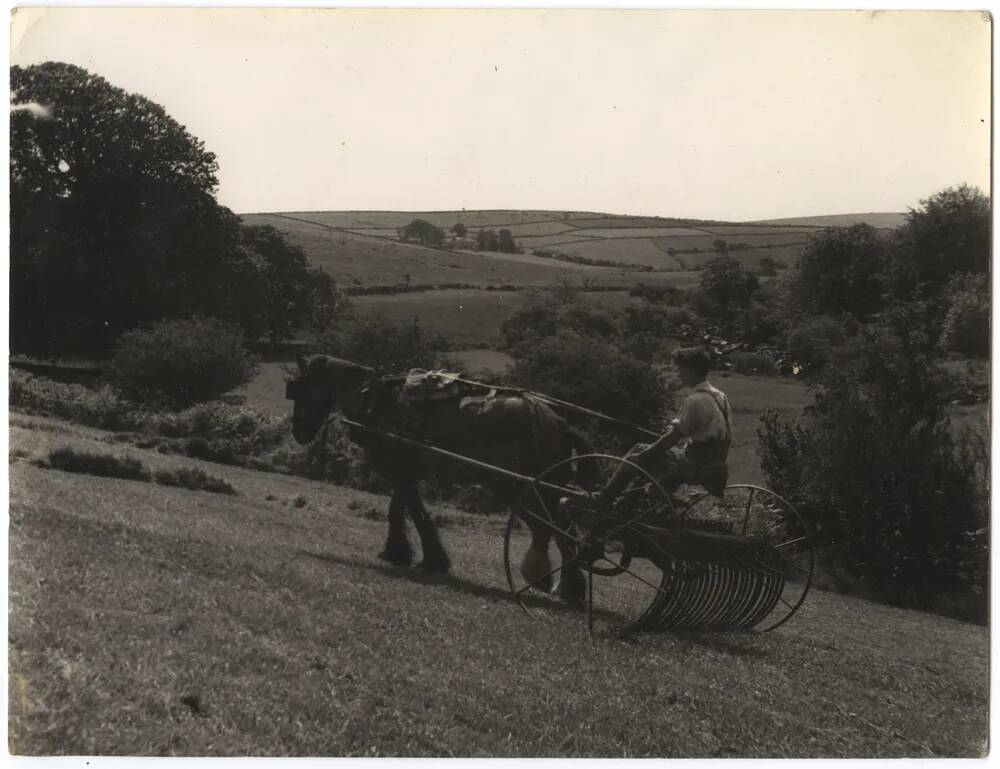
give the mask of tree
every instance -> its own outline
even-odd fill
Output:
[[[517,253],[517,247],[511,232],[509,229],[500,229],[498,235],[497,250],[504,253]]]
[[[238,235],[238,219],[214,201],[217,167],[215,156],[153,101],[124,91],[80,67],[52,62],[10,69],[14,104],[38,103],[50,107],[51,118],[31,109],[11,112],[11,345],[14,350],[43,356],[104,352],[123,331],[141,322],[172,315],[216,314],[221,289],[231,283],[230,260]]]
[[[991,202],[978,188],[962,185],[956,188],[948,188],[920,202],[920,208],[909,210],[905,223],[899,230],[897,244],[891,266],[891,283],[896,297],[900,299],[939,297],[950,276],[957,271],[978,274],[988,272],[991,253]]]
[[[792,302],[795,311],[810,315],[827,315],[839,317],[849,312],[863,322],[883,306],[884,281],[883,275],[891,253],[891,242],[876,229],[866,224],[858,224],[847,228],[829,228],[813,236],[809,241],[798,264],[798,272],[792,284]]]
[[[694,293],[694,302],[698,311],[705,317],[726,326],[735,322],[738,312],[749,307],[752,297],[759,287],[758,280],[735,259],[726,256],[715,258],[707,264],[700,277],[699,289]]]
[[[724,255],[728,254],[729,248],[726,240],[720,238],[713,241],[713,249],[719,253]]]
[[[342,293],[337,290],[335,280],[320,267],[310,272],[311,286],[309,304],[310,313],[309,326],[312,331],[322,333],[332,326],[337,320],[350,312],[350,302]]]
[[[477,234],[477,249],[483,251],[489,251],[494,252],[498,250],[499,243],[497,235],[494,230],[486,229],[481,229]]]
[[[254,320],[244,319],[244,325],[268,336],[272,345],[291,336],[294,331],[307,323],[310,318],[314,276],[310,274],[306,257],[302,249],[289,243],[281,232],[268,225],[243,225],[240,231],[240,243],[243,253],[255,272],[239,288],[245,291],[251,284],[256,287]]]
[[[759,273],[763,276],[772,277],[776,274],[777,264],[773,258],[769,257],[762,257],[759,261],[758,265]]]
[[[414,240],[424,245],[438,246],[442,245],[444,238],[444,233],[442,229],[425,220],[417,218],[403,228],[401,235],[404,241]]]
[[[462,238],[467,234],[467,228],[463,223],[459,222],[454,225],[451,230],[457,237]]]

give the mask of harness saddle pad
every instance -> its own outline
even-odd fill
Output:
[[[411,369],[407,376],[400,393],[400,401],[409,404],[440,400],[447,400],[457,398],[464,394],[464,389],[461,382],[457,381],[459,375],[443,371],[426,371],[422,369]]]

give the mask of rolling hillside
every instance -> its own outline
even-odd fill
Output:
[[[769,634],[649,634],[627,644],[606,633],[589,640],[583,616],[538,597],[539,619],[526,616],[508,596],[501,557],[502,516],[475,516],[433,505],[455,565],[451,577],[428,578],[415,570],[386,567],[375,558],[385,533],[386,498],[318,482],[171,457],[113,443],[103,432],[15,413],[11,418],[10,512],[9,731],[11,752],[26,755],[321,756],[888,757],[983,756],[987,747],[989,645],[986,628],[814,590],[796,618]],[[61,446],[132,456],[154,470],[195,465],[233,484],[237,497],[36,468],[31,461]]]
[[[893,228],[901,226],[904,222],[906,214],[902,212],[872,212],[870,213],[862,213],[827,215],[766,220],[755,222],[753,224],[791,225],[817,227],[845,227],[860,223],[868,224],[878,228]]]
[[[344,286],[459,283],[476,286],[539,286],[563,279],[603,286],[627,287],[637,282],[675,284],[682,274],[697,269],[718,255],[717,240],[725,240],[729,254],[753,270],[765,256],[788,265],[795,263],[810,235],[822,227],[853,223],[848,215],[797,220],[739,223],[608,215],[585,212],[525,211],[448,211],[444,212],[301,212],[245,214],[242,219],[250,224],[269,224],[279,229]],[[448,234],[443,249],[401,242],[397,229],[420,217],[443,229]],[[522,255],[475,251],[473,245],[481,229],[509,229],[523,251]],[[449,232],[457,222],[465,225],[468,233],[460,239]],[[864,215],[889,222],[895,214]]]

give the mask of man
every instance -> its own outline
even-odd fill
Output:
[[[669,495],[682,483],[701,485],[715,496],[721,496],[728,479],[727,455],[731,442],[731,409],[726,395],[706,380],[713,361],[708,352],[699,348],[680,349],[673,355],[681,382],[692,389],[665,433],[652,444],[638,444],[627,455],[629,460],[647,470]],[[611,502],[635,473],[627,465],[623,465],[600,493],[602,501]]]

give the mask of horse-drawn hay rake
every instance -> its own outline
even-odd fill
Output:
[[[596,623],[607,623],[626,636],[642,630],[772,630],[787,621],[801,606],[809,590],[814,567],[809,526],[789,502],[763,487],[741,484],[728,486],[720,497],[704,493],[677,504],[649,472],[627,458],[603,454],[578,454],[557,462],[534,477],[404,435],[376,428],[342,415],[341,423],[370,434],[470,466],[495,477],[518,482],[524,488],[507,521],[503,541],[504,566],[510,590],[525,611],[535,615],[553,593],[553,581],[569,567],[585,574],[588,625],[592,634]],[[496,387],[451,376],[452,380],[494,393],[504,391],[541,401],[556,410],[573,411],[629,427],[648,436],[655,432],[539,393]],[[552,535],[545,546],[559,548],[559,565],[553,568],[548,553],[526,559],[539,528]],[[629,482],[609,500],[600,492],[624,467],[628,469]],[[299,384],[290,382],[287,395],[294,399]],[[524,568],[530,562],[543,568]]]
[[[590,474],[603,481],[613,476],[621,464],[629,465],[634,479],[611,501],[592,491],[564,488],[553,510],[555,491],[545,478],[557,465],[531,481],[524,500],[509,516],[504,538],[504,561],[509,586],[525,610],[533,612],[525,598],[529,590],[544,584],[548,574],[526,577],[518,572],[519,549],[526,546],[519,521],[526,516],[541,516],[561,536],[571,539],[577,548],[575,558],[588,576],[588,621],[592,632],[596,619],[607,619],[627,636],[642,630],[692,630],[696,631],[771,630],[786,622],[802,605],[810,586],[814,565],[808,526],[790,503],[763,487],[742,484],[728,486],[721,498],[704,493],[677,506],[649,473],[625,458],[598,454],[577,457],[569,461],[599,465],[599,472]]]

